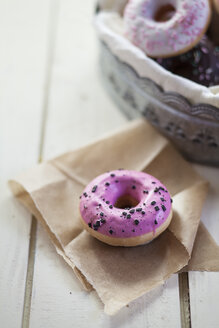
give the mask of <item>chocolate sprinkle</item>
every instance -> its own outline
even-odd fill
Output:
[[[105,223],[107,221],[105,219],[101,218],[100,222],[101,220],[101,223]]]
[[[145,211],[144,211],[141,212],[143,216],[145,213]]]
[[[133,229],[132,232],[135,232],[135,229]]]
[[[104,213],[102,212],[100,212],[100,216],[104,216]]]
[[[136,189],[136,186],[134,185],[133,184],[132,189]]]
[[[155,193],[159,191],[159,188],[156,187],[154,190]]]
[[[155,206],[155,210],[158,211],[159,211],[159,207],[157,206]]]
[[[109,186],[110,184],[111,183],[107,182],[106,181],[105,186]]]
[[[161,208],[164,210],[162,211],[166,211],[166,208],[162,203]]]
[[[125,212],[121,213],[125,216],[127,215],[127,212]]]
[[[88,223],[88,225],[91,229],[92,226],[91,223]]]
[[[152,201],[151,204],[151,205],[155,205],[156,203],[156,201]]]
[[[113,205],[110,205],[109,208],[112,209],[113,207]]]
[[[115,177],[115,174],[111,173],[113,174],[110,174],[111,177]]]
[[[110,204],[110,202],[108,201],[106,201],[106,204]]]
[[[155,225],[159,224],[158,223],[156,219],[154,221]]]
[[[88,195],[85,191],[83,194],[86,198]]]
[[[133,209],[132,209],[128,212],[132,214],[136,211]]]
[[[141,212],[142,210],[142,208],[137,208],[136,210],[137,212]]]
[[[159,189],[164,191],[165,189],[163,187],[159,187]]]
[[[121,231],[124,232],[124,230]]]
[[[96,193],[97,186],[96,184],[92,189],[93,194],[95,191]]]
[[[129,213],[126,217],[128,218],[126,219],[130,219],[131,217],[131,215]]]
[[[149,192],[147,190],[143,190],[143,193],[148,194]]]
[[[157,183],[153,181],[152,184],[156,184]]]
[[[137,225],[139,224],[139,220],[135,219],[137,220],[134,220],[134,224]]]
[[[100,227],[100,221],[96,221],[95,225],[94,223],[93,226],[96,227]]]
[[[113,232],[112,229],[111,231],[110,229],[109,232],[112,236]]]
[[[161,199],[160,197],[161,201],[165,201],[165,200],[162,196]]]

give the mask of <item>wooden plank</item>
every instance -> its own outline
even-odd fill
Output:
[[[0,270],[0,327],[16,327],[21,326],[25,288],[25,283],[27,267],[31,216],[11,195],[7,187],[7,180],[19,172],[36,163],[38,156],[42,107],[42,103],[44,83],[44,71],[46,63],[49,2],[44,0],[35,1],[20,0],[22,1],[9,0],[0,2],[0,37],[1,41],[0,64],[0,140],[0,182],[1,186],[0,201],[0,259],[1,263]]]
[[[192,328],[203,328],[208,327],[215,328],[219,328],[219,313],[218,309],[219,299],[219,272],[190,272],[189,275],[190,297],[190,301],[192,324]],[[219,244],[219,174],[218,169],[196,165],[196,167],[201,175],[205,177],[210,183],[210,187],[207,199],[202,214],[202,220],[217,243]]]
[[[180,300],[181,320],[181,328],[190,328],[191,326],[191,319],[190,302],[189,283],[188,278],[188,274],[187,272],[183,272],[178,275],[179,283],[179,292]]]
[[[124,124],[126,120],[115,107],[102,88],[101,81],[98,77],[96,37],[91,25],[93,9],[95,2],[74,2],[70,0],[60,2],[60,11],[58,25],[58,31],[52,76],[43,157],[47,159],[70,149],[76,148]],[[177,276],[173,276],[166,284],[137,300],[121,311],[114,317],[108,317],[103,312],[103,306],[95,292],[89,293],[84,292],[71,270],[56,253],[42,228],[38,227],[32,302],[31,306],[30,323],[30,328],[49,327],[101,327],[105,326],[112,327],[171,327],[175,328],[180,327],[180,311]]]

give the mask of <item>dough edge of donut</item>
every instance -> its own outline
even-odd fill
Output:
[[[171,221],[173,216],[173,211],[171,207],[171,210],[165,222],[156,229],[155,233],[152,231],[149,233],[144,234],[140,236],[124,238],[120,238],[112,237],[105,235],[102,234],[97,231],[94,230],[87,225],[80,215],[80,221],[81,221],[84,228],[95,238],[101,241],[102,242],[112,246],[116,246],[131,247],[143,245],[150,242],[157,237],[165,230],[166,230],[169,225]]]

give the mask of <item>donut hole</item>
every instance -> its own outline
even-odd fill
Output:
[[[126,195],[128,194],[124,195],[123,195],[119,197],[116,201],[114,205],[114,207],[122,209],[136,207],[138,205],[139,201],[130,195]]]
[[[154,15],[154,20],[157,22],[165,22],[169,20],[173,17],[176,12],[176,11],[175,7],[171,4],[165,4],[157,9]]]

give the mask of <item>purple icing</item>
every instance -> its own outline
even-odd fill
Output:
[[[165,186],[158,180],[151,175],[141,172],[122,170],[115,170],[115,171],[103,174],[97,177],[89,183],[81,195],[80,204],[80,211],[82,218],[89,227],[105,235],[117,238],[126,238],[139,236],[153,231],[155,233],[156,229],[164,223],[170,214],[171,208],[171,197]],[[128,207],[117,208],[118,201],[122,196],[124,205],[124,199],[131,199],[135,204],[133,207],[129,201]]]

